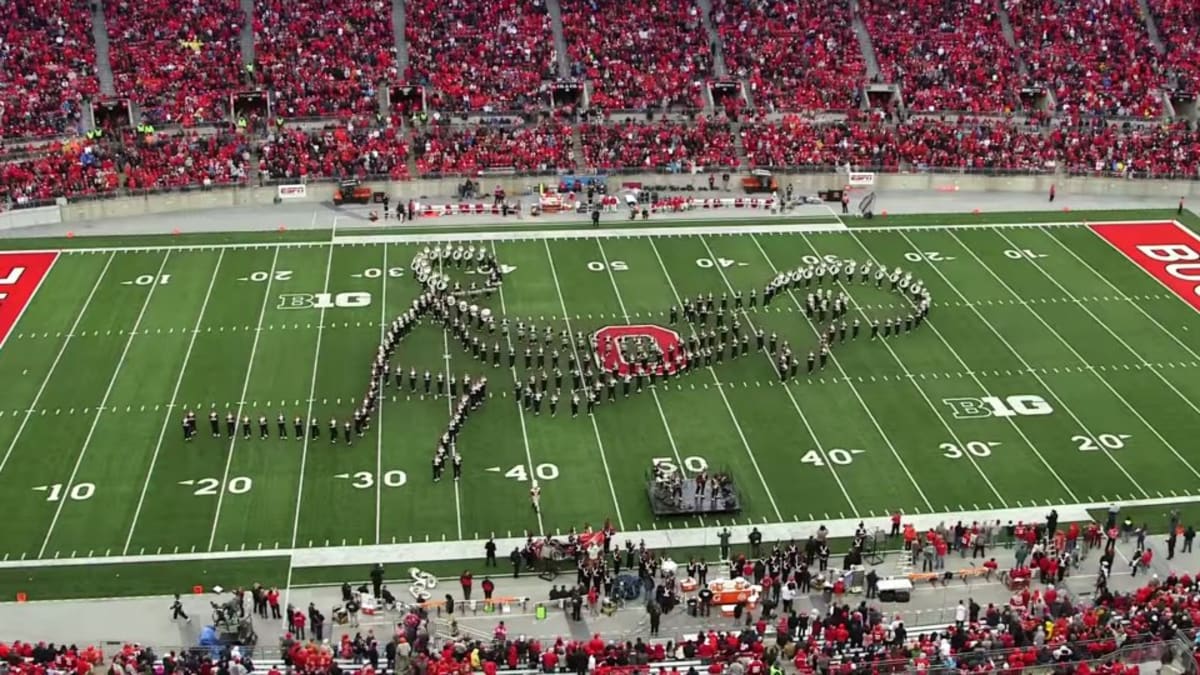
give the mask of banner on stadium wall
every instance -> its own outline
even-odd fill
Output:
[[[306,185],[302,184],[293,184],[289,185],[278,185],[278,196],[281,200],[292,199],[304,199],[307,195]]]
[[[848,172],[848,184],[853,187],[866,187],[873,186],[875,183],[876,174],[872,172]]]

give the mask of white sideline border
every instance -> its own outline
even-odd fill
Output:
[[[288,557],[292,569],[344,565],[370,565],[378,562],[409,565],[415,562],[429,562],[481,557],[486,539],[451,541],[436,540],[397,544],[276,549],[256,549],[153,555],[124,555],[1,561],[0,569],[57,567],[83,565],[188,562]],[[887,517],[855,518],[768,523],[723,524],[715,527],[668,530],[635,530],[618,533],[618,537],[642,538],[650,549],[717,545],[719,532],[727,526],[735,540],[744,540],[752,527],[757,527],[765,541],[805,539],[823,522],[833,537],[849,537],[860,522],[870,521],[880,527],[886,526]],[[950,518],[965,520],[1042,521],[1051,508],[1058,509],[1060,522],[1090,521],[1089,510],[1105,510],[1113,504],[1126,508],[1161,506],[1200,502],[1200,495],[1069,504],[1047,502],[1040,506],[972,511],[951,511],[906,515],[905,520],[914,524],[918,530],[930,528]],[[520,537],[495,539],[499,550],[523,545],[527,539]]]
[[[1092,225],[1123,224],[1172,223],[1189,233],[1193,231],[1175,219],[1115,219],[1109,220],[994,223],[956,223],[935,225],[877,226],[847,226],[837,223],[758,223],[742,225],[678,226],[623,228],[500,231],[472,230],[411,234],[393,234],[333,236],[327,240],[209,244],[188,244],[153,246],[74,247],[66,248],[10,249],[21,253],[56,252],[69,256],[79,254],[155,252],[170,251],[176,252],[286,248],[323,248],[331,245],[345,246],[452,241],[540,241],[550,239],[574,239],[695,236],[700,235],[779,234],[819,234],[859,232],[910,232],[999,228],[1008,229],[1080,228]],[[0,239],[0,253],[8,250]]]

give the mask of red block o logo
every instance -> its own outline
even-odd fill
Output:
[[[676,355],[683,355],[685,363],[687,357],[682,348],[679,333],[657,325],[620,325],[601,328],[594,334],[594,345],[597,356],[605,371],[611,372],[615,368],[620,375],[633,374],[633,365],[627,361],[621,348],[621,341],[642,338],[649,338],[660,355],[660,362],[655,368],[657,373],[661,374],[665,371],[673,374],[678,368],[674,360]]]

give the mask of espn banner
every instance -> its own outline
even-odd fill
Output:
[[[307,196],[306,185],[302,184],[292,184],[288,185],[278,185],[278,196],[280,200],[295,199],[302,199]]]

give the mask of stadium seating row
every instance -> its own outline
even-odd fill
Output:
[[[243,14],[239,0],[103,0],[115,94],[136,102],[150,123],[190,125],[225,120],[231,93],[257,87],[269,91],[274,111],[284,118],[347,117],[377,112],[382,84],[406,81],[427,86],[429,107],[446,112],[528,110],[548,104],[548,83],[560,74],[551,18],[545,2],[412,0],[406,6],[407,70],[399,72],[390,1],[255,0],[252,19]],[[1195,92],[1200,81],[1199,16],[1187,0],[1149,0],[1163,52],[1152,41],[1137,0],[1003,0],[1013,33],[1006,36],[998,5],[985,1],[906,0],[902,3],[862,0],[856,10],[867,28],[883,81],[899,83],[911,111],[1030,112],[1035,101],[1016,92],[1029,86],[1051,92],[1058,113],[1153,118],[1163,113],[1163,90]],[[666,105],[700,109],[703,83],[715,77],[717,54],[723,55],[730,76],[745,82],[759,111],[846,110],[858,107],[866,74],[862,49],[848,19],[855,14],[847,0],[714,0],[707,18],[694,0],[661,0],[655,3],[616,3],[603,0],[560,0],[570,75],[592,81],[591,104],[603,112]],[[47,137],[77,132],[83,122],[82,101],[99,93],[91,13],[85,3],[33,0],[0,6],[0,138]],[[253,63],[242,42],[244,26],[253,39]],[[720,41],[710,42],[706,22],[714,27]]]
[[[583,169],[682,172],[727,170],[754,166],[808,168],[852,164],[881,171],[942,169],[987,172],[1048,172],[1060,167],[1071,173],[1184,178],[1200,178],[1200,133],[1183,124],[1125,128],[1113,125],[1035,128],[987,119],[947,122],[918,117],[898,126],[869,122],[817,124],[794,115],[777,122],[742,125],[740,133],[746,156],[739,156],[731,125],[701,117],[689,124],[665,122],[580,125],[581,148],[575,148],[571,125],[550,122],[528,127],[470,126],[429,126],[409,137],[392,127],[336,126],[309,132],[284,127],[262,140],[245,134],[125,136],[94,141],[55,142],[9,150],[11,156],[0,155],[0,200],[9,195],[16,203],[118,193],[123,189],[165,189],[246,183],[257,169],[261,181],[383,177],[393,180],[411,179],[410,159],[419,176],[474,175],[490,170],[548,173]]]

